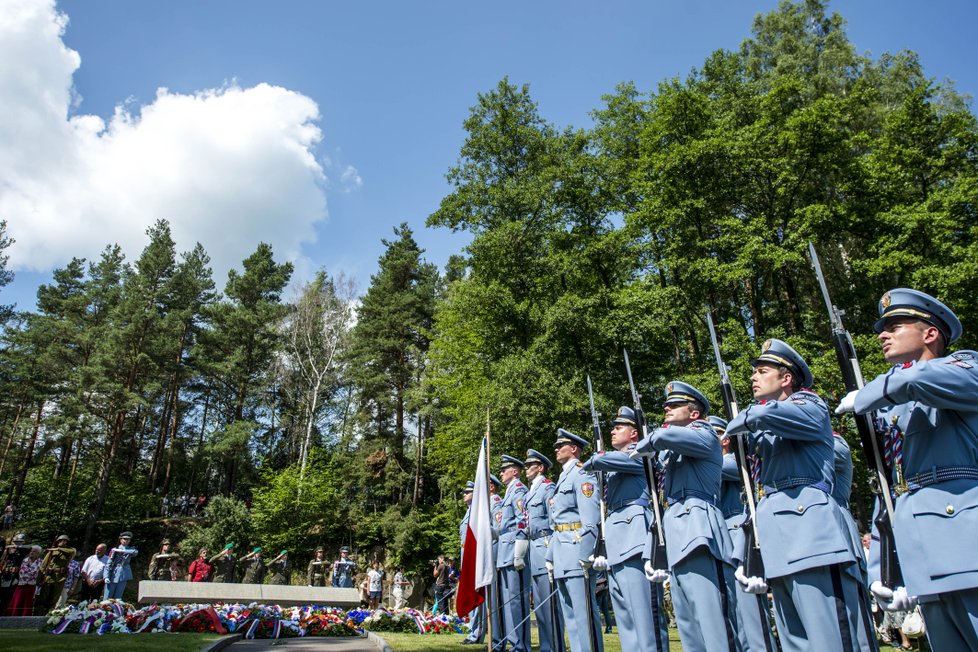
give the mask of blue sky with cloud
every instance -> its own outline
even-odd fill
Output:
[[[620,81],[632,81],[645,93],[665,78],[684,75],[716,48],[736,48],[748,34],[755,14],[775,8],[776,0],[596,3],[579,1],[415,2],[240,1],[4,0],[0,20],[0,211],[17,243],[8,251],[17,280],[0,294],[0,302],[31,308],[36,287],[73,256],[94,257],[109,242],[119,242],[132,260],[145,244],[144,229],[159,217],[169,219],[181,251],[201,241],[212,257],[218,284],[261,241],[271,242],[278,257],[295,261],[299,281],[321,267],[355,277],[363,291],[394,225],[407,220],[431,260],[441,265],[467,242],[466,235],[426,229],[423,223],[449,189],[444,178],[465,137],[461,126],[478,93],[492,89],[502,77],[529,85],[544,118],[560,126],[588,126],[588,115]],[[960,92],[978,93],[973,30],[978,6],[967,2],[865,1],[830,4],[847,18],[849,37],[861,52],[916,50],[930,76],[954,79]]]

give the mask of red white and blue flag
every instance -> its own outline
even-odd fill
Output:
[[[485,601],[485,588],[492,583],[494,576],[494,565],[492,545],[491,519],[489,503],[489,489],[486,452],[488,444],[483,437],[470,507],[470,515],[465,534],[464,549],[460,579],[457,591],[456,602],[457,613],[461,616],[465,616]]]

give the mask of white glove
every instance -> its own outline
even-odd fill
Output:
[[[546,559],[545,563],[545,567],[548,573],[553,574],[554,570],[554,566],[552,561]]]
[[[745,592],[753,594],[763,594],[768,592],[768,586],[764,579],[756,576],[747,577],[744,573],[743,566],[738,566],[735,572],[735,578],[742,586]]]
[[[912,610],[916,605],[917,601],[915,597],[908,595],[905,586],[900,586],[892,590],[886,587],[879,581],[875,581],[871,584],[870,588],[880,606],[886,611],[895,612]]]
[[[650,560],[645,562],[644,569],[647,580],[652,583],[662,583],[666,581],[669,576],[667,571],[653,568],[651,561]]]
[[[855,400],[859,390],[853,390],[846,395],[840,402],[835,411],[836,414],[842,414],[855,411]]]
[[[656,452],[652,445],[652,441],[651,436],[648,436],[639,441],[632,450],[630,450],[628,454],[630,458],[634,458],[642,456],[654,456]]]
[[[605,571],[609,570],[610,566],[607,561],[606,557],[600,555],[596,557],[592,555],[589,558],[593,568],[598,571]]]
[[[514,543],[514,568],[519,571],[525,569],[525,559],[529,544],[528,540],[524,539],[517,539]]]

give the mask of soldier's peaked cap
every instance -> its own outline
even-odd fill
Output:
[[[524,462],[518,458],[510,455],[501,455],[500,469],[504,469],[515,466],[521,469],[523,469],[525,466]]]
[[[784,367],[793,373],[799,374],[802,387],[811,388],[814,382],[813,374],[805,361],[799,353],[786,343],[778,339],[769,339],[764,342],[760,356],[751,363],[755,367],[761,363],[769,363]]]
[[[588,444],[588,441],[581,437],[563,428],[558,428],[557,437],[554,444],[554,448],[556,449],[566,444],[571,444],[579,446],[583,449],[587,448]]]
[[[542,464],[546,470],[552,467],[552,461],[545,455],[534,449],[528,449],[526,453],[526,458],[524,461],[525,465],[536,463]]]
[[[895,317],[909,317],[919,319],[936,327],[944,336],[947,343],[952,343],[959,339],[963,331],[961,322],[951,309],[941,302],[928,294],[916,290],[904,288],[897,288],[884,293],[879,302],[879,310],[880,318],[874,325],[874,330],[878,333],[882,332],[886,320]]]
[[[720,432],[725,432],[727,428],[728,424],[727,420],[715,415],[710,415],[707,419],[710,424],[713,425],[714,429]]]
[[[64,540],[65,541],[69,541],[69,537],[68,536],[64,534],[59,534],[55,540],[56,542]]]
[[[710,404],[708,400],[701,392],[691,385],[677,380],[675,380],[666,384],[664,392],[665,394],[665,404],[689,402],[694,400],[703,406],[703,417],[710,411]]]
[[[489,477],[490,482],[496,486],[498,488],[502,486],[502,484],[498,477],[493,474],[490,474]]]
[[[348,546],[343,546],[338,550],[341,552],[349,552],[349,550]]]
[[[622,424],[631,426],[636,428],[638,427],[637,418],[633,409],[627,406],[621,406],[618,410],[616,415],[613,421],[613,425],[618,425]]]
[[[472,481],[467,481],[465,486],[463,490],[463,493],[470,493],[474,491],[474,482]]]

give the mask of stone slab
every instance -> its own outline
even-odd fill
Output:
[[[30,616],[12,617],[8,616],[6,617],[0,617],[0,629],[23,629],[40,630],[47,620],[47,616]]]
[[[359,590],[352,588],[294,586],[226,583],[151,581],[150,580],[139,581],[138,599],[140,603],[251,603],[274,604],[286,606],[301,605],[323,605],[344,608],[358,607],[360,601]]]

